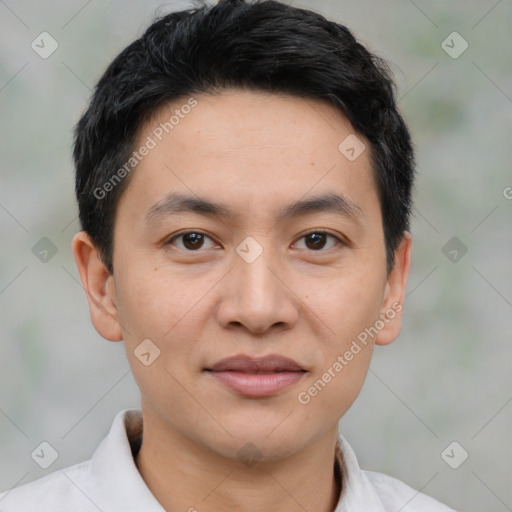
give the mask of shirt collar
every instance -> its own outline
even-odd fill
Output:
[[[137,409],[128,409],[119,413],[115,418],[108,436],[101,443],[96,450],[91,460],[91,481],[94,492],[93,502],[102,510],[125,511],[165,512],[165,510],[158,502],[150,491],[138,470],[133,455],[138,449],[142,432],[142,412]]]
[[[112,427],[108,435],[97,448],[91,460],[91,487],[94,491],[94,502],[103,510],[112,510],[156,512],[165,512],[148,488],[136,466],[134,458],[140,447],[142,436],[142,412],[138,409],[128,409],[119,413],[114,420]],[[341,490],[340,497],[334,512],[356,512],[362,510],[377,512],[386,512],[375,491],[359,466],[356,456],[347,441],[340,434],[336,443],[335,460],[335,476],[339,486],[341,480]]]
[[[339,433],[336,445],[335,460],[338,467],[337,471],[342,475],[342,486],[339,500],[334,512],[358,512],[362,510],[374,512],[386,512],[384,507],[374,488],[363,471],[361,470],[354,451],[343,436]]]

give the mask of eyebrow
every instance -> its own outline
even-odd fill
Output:
[[[233,218],[237,216],[236,212],[226,205],[213,202],[204,198],[171,192],[147,210],[145,218],[146,223],[155,222],[166,216],[182,213],[194,213],[208,217],[218,217]],[[329,212],[355,220],[365,217],[360,207],[347,197],[339,194],[326,194],[301,200],[288,205],[278,213],[277,222],[309,214]]]

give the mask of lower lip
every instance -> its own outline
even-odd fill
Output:
[[[250,374],[232,371],[208,371],[211,375],[231,389],[239,394],[250,397],[265,397],[273,395],[296,383],[301,379],[305,372],[298,372],[294,371],[265,374]]]

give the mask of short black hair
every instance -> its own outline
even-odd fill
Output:
[[[327,101],[342,111],[358,133],[364,135],[370,143],[370,154],[377,184],[382,214],[388,273],[394,265],[394,253],[409,226],[414,175],[414,154],[409,131],[396,106],[396,90],[388,64],[359,43],[345,26],[328,20],[320,14],[272,0],[220,0],[215,6],[203,4],[191,9],[171,13],[156,19],[141,37],[124,49],[110,64],[96,86],[90,104],[75,128],[74,157],[76,172],[76,189],[81,227],[91,238],[109,272],[113,273],[113,232],[116,207],[130,175],[126,167],[141,126],[162,107],[180,98],[202,93],[216,94],[227,88],[246,89]]]

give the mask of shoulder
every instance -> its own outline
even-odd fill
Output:
[[[88,512],[93,510],[97,512],[97,508],[87,497],[82,490],[87,484],[88,475],[90,470],[90,460],[51,473],[30,483],[24,484],[7,491],[0,493],[0,508],[2,512],[54,512],[72,509]]]
[[[339,438],[339,446],[336,453],[346,481],[344,495],[336,512],[364,510],[371,510],[377,512],[455,512],[455,510],[416,490],[399,480],[385,474],[361,469],[354,451],[344,437],[340,433]]]
[[[403,482],[386,474],[370,471],[362,471],[377,493],[386,510],[395,510],[398,505],[402,512],[455,512],[453,509],[426,495],[412,488]]]
[[[91,459],[53,472],[37,480],[0,493],[0,512],[7,512],[85,512],[98,512],[98,510],[132,510],[132,505],[141,503],[140,510],[161,510],[145,484],[136,467],[132,452],[139,445],[142,426],[142,416],[140,410],[130,409],[119,412],[115,418],[108,434],[101,442],[93,454]]]

